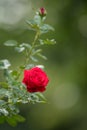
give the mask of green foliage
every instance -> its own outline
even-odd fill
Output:
[[[15,116],[6,117],[5,119],[8,123],[9,125],[13,126],[13,127],[17,125],[17,122],[24,122],[25,120],[25,118],[20,115],[13,115]]]
[[[53,27],[49,25],[44,23],[44,22],[46,18],[46,16],[43,17],[43,18],[37,13],[34,18],[33,20],[26,20],[27,25],[28,23],[29,29],[36,31],[39,30],[40,34],[46,33],[50,31],[54,31],[54,28]]]
[[[6,59],[2,60],[0,60],[0,68],[1,70],[8,69],[9,66],[11,66],[10,62]]]
[[[38,48],[41,46],[46,44],[51,45],[52,43],[52,45],[56,43],[54,39],[50,40],[49,39],[43,40],[38,38],[44,33],[46,33],[50,31],[54,31],[54,28],[49,25],[44,23],[46,18],[46,16],[42,17],[38,14],[40,13],[36,13],[36,14],[33,19],[34,20],[27,20],[28,28],[35,31],[36,33],[35,37],[32,43],[18,43],[17,41],[13,40],[9,40],[4,43],[4,45],[10,47],[14,47],[14,50],[18,52],[19,54],[21,53],[25,56],[25,60],[23,65],[19,66],[14,70],[10,69],[11,63],[6,59],[0,60],[0,70],[3,71],[3,74],[5,78],[5,80],[4,82],[0,82],[0,123],[3,123],[7,121],[11,126],[16,126],[18,122],[22,122],[25,121],[24,117],[23,117],[18,113],[20,112],[18,106],[21,102],[21,104],[34,103],[45,103],[46,101],[45,97],[40,93],[39,92],[33,93],[29,93],[27,90],[25,85],[20,81],[20,77],[24,69],[29,69],[35,66],[34,62],[38,62],[38,56],[46,60],[47,58],[43,55],[42,54],[42,49]],[[44,66],[42,65],[38,65],[42,67]],[[31,63],[32,61],[32,65]]]

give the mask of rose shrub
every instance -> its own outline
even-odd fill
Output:
[[[13,47],[15,51],[23,56],[23,63],[18,66],[17,65],[15,69],[11,69],[13,68],[10,61],[7,58],[3,59],[0,60],[0,68],[1,76],[3,72],[3,77],[6,79],[2,81],[0,81],[0,123],[4,123],[6,122],[10,124],[12,126],[16,126],[18,122],[22,122],[25,121],[25,118],[20,115],[18,105],[19,103],[24,104],[33,103],[46,103],[46,100],[42,93],[39,92],[44,92],[49,81],[49,79],[47,75],[42,68],[43,68],[43,64],[39,65],[40,64],[36,64],[39,60],[39,58],[41,58],[45,60],[47,59],[46,56],[43,55],[42,50],[42,46],[47,45],[53,45],[57,42],[53,39],[45,38],[47,39],[40,38],[42,35],[54,30],[54,28],[48,24],[45,23],[46,17],[46,13],[47,15],[46,9],[42,7],[37,11],[32,19],[26,19],[26,24],[27,30],[35,31],[34,32],[35,36],[31,39],[31,43],[22,42],[22,43],[16,41],[12,39],[5,42],[4,45],[7,47]],[[22,80],[20,79],[24,71],[24,76]]]
[[[47,85],[49,81],[49,80],[46,74],[42,69],[38,67],[35,67],[29,70],[24,70],[24,77],[22,82],[26,85],[28,91],[32,93],[33,92],[41,92],[45,91]]]

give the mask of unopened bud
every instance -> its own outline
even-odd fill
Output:
[[[46,13],[45,7],[44,9],[43,7],[39,9],[39,15],[42,17],[46,16],[47,12]]]

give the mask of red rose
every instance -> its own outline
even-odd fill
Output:
[[[41,92],[45,91],[46,87],[47,83],[48,85],[49,80],[46,74],[42,69],[38,67],[35,67],[29,70],[24,70],[24,77],[22,82],[26,85],[28,91],[32,93],[33,92]]]

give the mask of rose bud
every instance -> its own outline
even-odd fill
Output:
[[[43,7],[39,9],[39,15],[42,17],[46,16],[47,12],[46,13],[45,7],[44,9]]]
[[[23,85],[24,83],[26,87],[28,92],[32,92],[30,93],[37,92],[42,92],[46,90],[46,87],[49,81],[49,80],[46,74],[42,69],[38,67],[34,67],[34,68],[28,70],[24,70],[24,77],[22,81]]]

